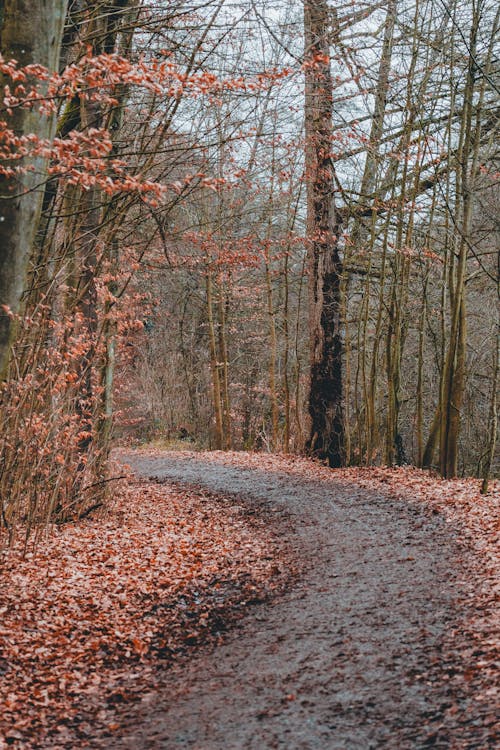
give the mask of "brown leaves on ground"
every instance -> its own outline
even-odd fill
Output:
[[[131,486],[118,497],[113,511],[103,518],[92,518],[55,528],[34,553],[23,554],[22,543],[0,554],[2,585],[0,593],[0,748],[89,747],[96,732],[112,735],[119,727],[119,706],[138,699],[145,691],[151,691],[162,678],[156,664],[171,660],[207,638],[217,639],[227,624],[248,603],[259,600],[283,585],[290,573],[290,553],[261,513],[249,515],[243,503],[192,488],[146,483]],[[296,476],[307,481],[346,485],[366,488],[367,492],[425,506],[429,513],[442,513],[469,551],[472,596],[464,605],[464,625],[474,646],[458,656],[450,653],[450,663],[460,680],[476,684],[475,696],[492,695],[498,658],[499,504],[499,483],[491,483],[490,495],[480,496],[478,479],[443,480],[417,469],[357,468],[333,471],[302,457],[244,453],[184,453],[207,461]],[[450,633],[450,650],[455,638],[459,648],[460,634]]]
[[[133,700],[155,685],[155,664],[183,653],[189,647],[208,638],[217,638],[227,623],[246,603],[264,598],[289,575],[277,538],[260,517],[248,516],[243,505],[199,490],[143,483],[131,487],[119,497],[112,512],[104,518],[94,518],[56,528],[23,558],[21,543],[0,555],[2,586],[0,594],[0,747],[76,747],[84,747],[98,725],[111,733],[118,728],[114,710],[119,704]]]
[[[481,480],[473,478],[444,480],[427,471],[408,467],[357,467],[334,470],[304,457],[289,455],[215,451],[202,453],[182,452],[186,456],[245,468],[296,476],[309,481],[331,482],[333,493],[336,484],[361,487],[374,494],[423,506],[428,512],[442,514],[460,544],[461,549],[457,551],[457,565],[466,572],[469,595],[468,600],[458,603],[464,614],[463,632],[449,632],[448,655],[455,682],[469,683],[468,692],[474,692],[477,701],[483,696],[489,700],[500,694],[498,679],[500,657],[500,481],[491,481],[488,495],[480,495]],[[469,644],[465,651],[461,645],[464,641]],[[353,501],[353,514],[357,510]]]

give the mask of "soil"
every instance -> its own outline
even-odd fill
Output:
[[[139,477],[197,485],[217,493],[232,494],[278,518],[281,532],[287,534],[303,571],[286,592],[269,602],[252,606],[246,616],[231,629],[221,645],[202,649],[185,661],[168,668],[161,690],[144,696],[142,702],[122,715],[120,732],[112,740],[96,739],[95,748],[230,750],[278,748],[289,750],[348,750],[438,748],[494,748],[498,740],[493,688],[480,688],[469,678],[464,660],[479,660],[467,633],[468,602],[474,583],[457,534],[442,515],[416,503],[388,498],[387,494],[370,491],[342,479],[316,480],[275,471],[246,468],[175,454],[156,456],[132,454],[125,458]]]

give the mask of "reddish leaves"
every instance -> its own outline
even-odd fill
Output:
[[[86,716],[113,732],[115,706],[136,699],[147,686],[154,684],[153,665],[160,658],[169,658],[222,629],[226,615],[237,605],[266,594],[269,579],[276,578],[276,561],[270,560],[274,543],[263,522],[246,520],[243,509],[209,495],[148,485],[134,485],[120,498],[109,517],[58,527],[36,552],[21,558],[21,546],[1,555],[3,587],[0,596],[1,689],[0,736],[13,747],[66,747],[86,746]]]

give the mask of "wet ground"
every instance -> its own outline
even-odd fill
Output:
[[[314,481],[284,473],[241,468],[168,454],[152,458],[135,454],[125,458],[139,476],[199,485],[216,492],[246,497],[246,502],[266,507],[268,514],[287,515],[287,532],[305,570],[288,591],[273,602],[254,606],[218,647],[204,650],[168,671],[162,691],[149,694],[124,720],[121,736],[95,747],[230,750],[280,748],[284,750],[348,750],[436,748],[494,748],[494,710],[486,697],[467,690],[467,682],[453,677],[462,672],[461,655],[468,646],[463,625],[467,595],[466,571],[457,567],[458,543],[442,516],[416,504],[394,500],[340,480]]]

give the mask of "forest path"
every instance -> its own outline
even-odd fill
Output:
[[[290,533],[298,556],[306,561],[305,571],[288,592],[268,604],[256,605],[218,648],[202,650],[186,663],[171,668],[164,693],[148,696],[122,726],[121,739],[113,738],[112,748],[195,748],[199,750],[264,750],[268,748],[342,750],[490,747],[468,736],[475,697],[457,693],[450,678],[455,668],[445,642],[450,629],[460,633],[461,613],[455,601],[463,595],[453,533],[442,518],[419,506],[378,495],[341,480],[311,480],[283,473],[242,468],[169,454],[153,457],[136,454],[124,457],[139,476],[199,485],[215,492],[265,500],[269,509],[286,510],[290,517]]]

